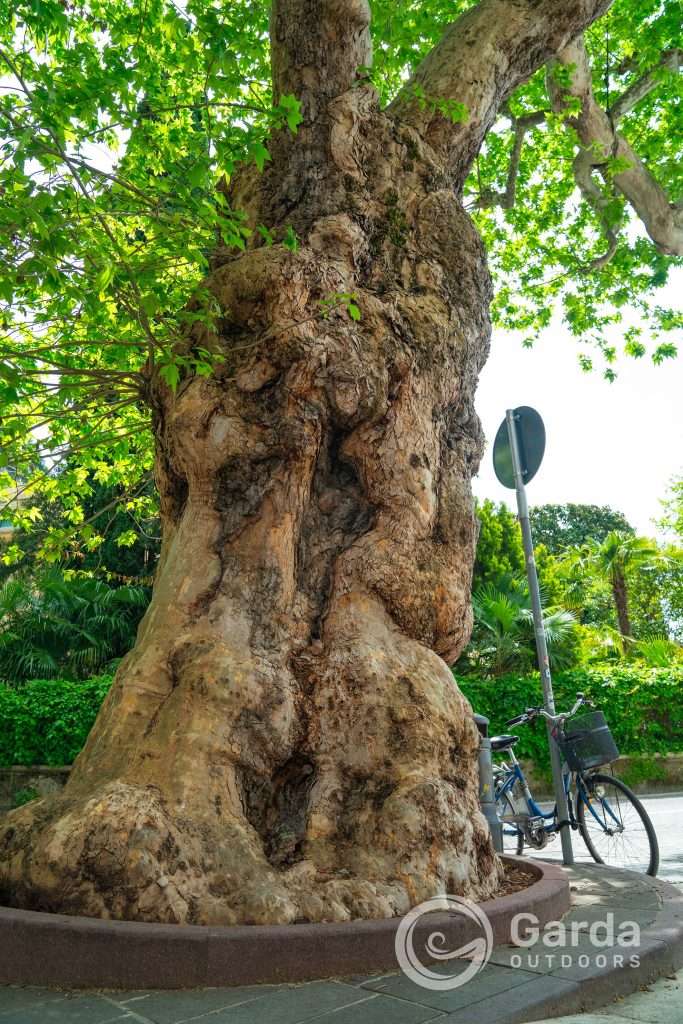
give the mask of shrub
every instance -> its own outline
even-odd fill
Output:
[[[83,681],[51,680],[33,680],[16,689],[0,682],[0,764],[4,766],[15,764],[69,765],[82,748],[112,681],[112,676],[104,675]]]
[[[26,788],[16,790],[12,798],[12,808],[18,808],[30,802],[39,797],[40,795],[36,789],[32,788]]]
[[[556,707],[562,712],[573,705],[576,692],[582,691],[604,712],[620,751],[625,754],[650,754],[683,751],[683,667],[655,668],[627,664],[569,670],[556,674],[553,681]],[[492,734],[508,731],[504,723],[530,706],[537,706],[544,703],[539,675],[523,677],[508,675],[494,680],[482,680],[456,676],[459,687],[472,704],[475,711],[490,718]],[[517,727],[514,731],[521,737],[515,748],[518,757],[531,759],[541,767],[549,761],[545,721],[539,719],[530,724]]]
[[[556,704],[561,711],[572,705],[577,690],[585,692],[606,715],[618,746],[624,754],[651,754],[683,751],[683,667],[649,668],[636,665],[576,669],[556,674],[554,681]],[[84,681],[33,680],[16,689],[0,682],[0,765],[29,764],[70,765],[82,748],[112,681],[112,675],[102,675]],[[543,703],[539,676],[506,675],[494,680],[455,677],[459,686],[476,711],[490,718],[492,734],[506,731],[505,721],[529,707]],[[532,759],[542,770],[548,761],[545,721],[539,720],[516,730],[521,738],[515,748],[519,757]]]

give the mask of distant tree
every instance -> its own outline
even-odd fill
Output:
[[[509,578],[525,575],[525,560],[520,527],[516,515],[503,503],[496,503],[487,499],[475,506],[480,528],[473,574],[472,592],[490,584],[504,591]],[[547,605],[559,605],[568,606],[569,594],[561,560],[556,557],[541,543],[536,545],[535,552],[538,572]]]
[[[480,528],[473,574],[473,591],[487,584],[497,584],[503,577],[516,575],[524,572],[525,565],[520,528],[516,517],[505,504],[486,500],[477,504],[476,512]]]
[[[590,541],[602,543],[610,532],[618,532],[631,535],[636,533],[622,513],[607,506],[568,503],[570,504],[547,504],[535,507],[530,510],[530,518],[535,544],[543,544],[551,554],[559,554],[569,548],[582,546]]]
[[[659,524],[662,529],[675,533],[680,540],[683,541],[683,476],[673,480],[670,486],[669,493],[662,503],[665,513]]]
[[[588,573],[593,572],[608,582],[612,593],[619,630],[622,636],[628,638],[632,637],[633,631],[629,607],[628,576],[630,570],[651,570],[668,563],[668,556],[650,539],[631,535],[623,532],[613,531],[600,543],[593,541],[584,546],[577,559],[577,563],[580,569]]]
[[[616,615],[610,586],[607,580],[586,565],[583,556],[583,551],[579,549],[557,556],[548,556],[549,566],[542,572],[539,564],[539,575],[545,581],[550,582],[554,600],[558,600],[557,593],[562,594],[561,602],[573,611],[580,623],[599,631],[608,630],[616,630]]]

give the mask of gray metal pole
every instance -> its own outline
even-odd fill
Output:
[[[479,761],[479,796],[480,808],[488,822],[494,848],[499,853],[503,853],[503,838],[502,825],[498,817],[496,809],[491,742],[488,733],[489,719],[479,714],[473,714],[480,736]]]
[[[515,482],[519,521],[521,526],[534,625],[538,661],[543,690],[545,708],[548,713],[555,714],[555,706],[537,574],[525,487],[520,456],[514,409],[505,412]],[[550,722],[547,722],[553,783],[559,822],[564,823],[560,830],[564,865],[574,864],[571,836],[568,821],[568,809],[562,776],[561,753],[552,739]]]

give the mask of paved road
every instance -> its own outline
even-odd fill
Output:
[[[678,795],[643,798],[642,801],[654,825],[660,849],[660,865],[659,876],[683,888],[683,844],[681,840],[681,821],[683,817],[683,794]]]
[[[683,888],[683,843],[681,839],[681,822],[683,818],[683,794],[645,797],[641,795],[640,799],[652,821],[657,835],[660,851],[660,865],[658,876]],[[592,860],[578,832],[572,834],[575,858],[577,862],[588,862]],[[541,857],[551,859],[561,859],[559,839],[555,838],[553,842],[540,853]]]

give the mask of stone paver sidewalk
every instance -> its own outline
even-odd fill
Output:
[[[683,1020],[683,970],[676,974],[657,981],[643,990],[626,997],[599,1011],[562,1017],[538,1022],[538,1024],[680,1024]]]
[[[107,1024],[126,1020],[130,1024],[179,1024],[191,1021],[201,1024],[339,1024],[416,1024],[433,1020],[443,1024],[515,1024],[603,1006],[683,964],[683,902],[673,888],[645,876],[581,864],[570,870],[573,907],[564,919],[565,925],[575,925],[574,944],[561,948],[549,944],[550,932],[542,933],[532,948],[496,947],[488,964],[467,985],[444,992],[422,988],[398,972],[315,982],[309,984],[177,991],[71,993],[39,988],[0,988],[0,1024]],[[614,1005],[597,1015],[570,1017],[564,1024],[621,1024],[618,1013],[627,1020],[657,1024],[683,1024],[683,1005],[679,1006],[680,989],[660,988],[671,1009],[658,1017],[633,1016],[630,1001]],[[615,937],[624,921],[634,922],[641,930],[641,943],[636,951],[611,944],[597,949],[590,938],[591,925],[613,913]],[[450,961],[431,968],[452,975],[466,969],[467,961]],[[634,1013],[647,1005],[648,995],[633,998]],[[640,967],[630,967],[629,954],[640,953]]]

